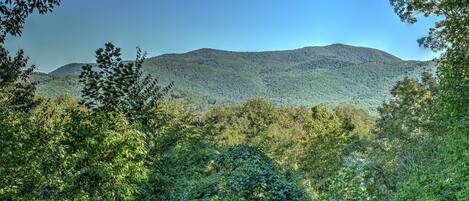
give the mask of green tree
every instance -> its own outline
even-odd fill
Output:
[[[18,51],[15,57],[11,58],[8,51],[2,47],[0,47],[0,95],[5,100],[3,101],[8,101],[8,104],[4,104],[0,110],[4,110],[8,108],[25,111],[31,108],[38,103],[34,99],[36,89],[35,84],[30,82],[29,78],[33,71],[34,66],[27,68],[27,57],[26,59],[22,50]]]
[[[126,200],[135,199],[141,192],[140,186],[146,181],[148,173],[145,163],[147,152],[144,141],[144,134],[133,128],[126,119],[124,115],[117,113],[92,113],[88,110],[77,111],[72,113],[70,121],[64,128],[65,132],[69,133],[69,137],[65,143],[68,146],[66,160],[68,163],[64,189],[62,196],[70,199],[85,200]]]
[[[144,76],[142,68],[145,58],[145,54],[138,48],[136,62],[126,62],[121,59],[121,49],[116,47],[111,43],[106,43],[104,48],[100,48],[96,50],[96,61],[98,69],[93,69],[91,65],[83,66],[83,71],[80,76],[80,81],[83,85],[82,94],[84,103],[97,111],[112,112],[122,112],[132,121],[138,121],[143,123],[147,120],[146,116],[151,109],[155,107],[160,100],[165,96],[173,85],[172,83],[166,87],[162,87],[158,84],[158,80],[153,78],[149,75]]]
[[[34,98],[35,86],[28,80],[35,66],[27,67],[27,60],[23,51],[19,50],[14,57],[10,56],[4,45],[7,36],[21,36],[23,25],[27,17],[37,10],[41,15],[51,11],[53,7],[59,4],[60,0],[6,0],[0,2],[0,145],[2,149],[0,156],[2,163],[0,170],[0,199],[4,200],[19,199],[43,199],[49,197],[57,191],[58,185],[56,170],[57,164],[61,157],[59,153],[63,148],[59,143],[63,136],[60,132],[55,130],[60,119],[48,101],[40,101]],[[34,110],[34,105],[42,105]],[[50,167],[50,170],[42,167]]]
[[[390,91],[394,98],[388,102],[383,103],[378,109],[380,117],[373,132],[373,143],[370,144],[367,155],[372,162],[373,168],[368,172],[374,179],[374,186],[367,187],[377,199],[390,199],[397,190],[397,185],[414,172],[430,164],[438,164],[442,162],[435,156],[435,152],[439,149],[438,142],[441,141],[441,136],[436,134],[435,120],[431,113],[435,106],[434,101],[434,97],[438,90],[438,84],[435,78],[428,73],[423,73],[420,80],[408,78],[398,82]]]
[[[216,151],[213,145],[201,131],[201,126],[197,118],[195,111],[189,105],[179,103],[175,101],[163,101],[158,108],[152,111],[152,117],[150,121],[148,132],[151,132],[146,139],[149,147],[148,166],[150,170],[149,179],[145,186],[145,194],[139,199],[146,200],[189,200],[193,197],[192,193],[193,189],[197,187],[206,176],[207,172],[206,168],[209,161],[213,159]]]
[[[368,111],[360,108],[356,108],[350,105],[340,105],[334,108],[334,114],[341,120],[344,127],[348,130],[352,130],[354,133],[362,138],[370,138],[372,134],[371,133],[375,125],[376,121],[376,117],[370,115]]]
[[[469,51],[469,19],[469,1],[449,0],[390,0],[401,20],[411,23],[415,23],[419,14],[426,16],[434,15],[442,17],[429,32],[428,36],[419,40],[420,45],[436,50],[444,51],[438,62],[439,94],[435,97],[437,106],[433,110],[433,114],[437,119],[435,123],[443,137],[442,141],[443,148],[437,152],[437,156],[444,160],[445,166],[441,167],[430,165],[426,168],[416,172],[409,180],[415,188],[402,188],[399,192],[413,192],[399,194],[401,199],[424,199],[447,200],[463,200],[469,197],[467,190],[469,184],[467,180],[467,161],[469,161],[469,152],[467,148],[469,144],[468,132],[469,124],[469,59],[467,55]],[[430,178],[440,178],[431,182]]]
[[[214,137],[218,144],[222,146],[246,143],[253,143],[254,138],[265,135],[267,130],[276,120],[275,108],[272,104],[261,98],[253,98],[242,104],[233,106],[222,107],[218,107],[211,110],[204,116],[204,120],[206,129],[206,133]]]
[[[347,109],[340,109],[340,116],[319,105],[310,109],[303,107],[298,108],[286,107],[276,107],[262,99],[253,99],[243,104],[232,106],[217,107],[206,114],[203,119],[205,133],[209,135],[220,148],[233,145],[248,144],[259,146],[263,152],[284,168],[289,169],[301,174],[302,182],[307,187],[309,195],[316,196],[322,192],[327,191],[327,182],[342,166],[342,160],[352,151],[358,149],[365,149],[366,143],[360,143],[367,141],[366,136],[371,135],[360,133],[356,126],[368,132],[365,128],[371,129],[373,119],[364,113],[361,118],[353,118],[346,113]]]
[[[377,123],[378,133],[383,133],[382,137],[387,137],[406,138],[410,137],[411,133],[422,132],[423,127],[427,127],[431,126],[431,121],[429,113],[431,109],[431,104],[433,103],[433,99],[437,92],[437,86],[438,84],[435,78],[429,73],[424,73],[421,77],[421,82],[416,79],[406,78],[404,80],[397,82],[395,86],[391,89],[391,95],[395,98],[379,107],[378,110],[380,117],[379,121]]]
[[[369,185],[369,180],[367,179],[369,168],[369,163],[359,152],[354,152],[344,159],[344,165],[331,180],[329,190],[326,195],[326,199],[331,200],[370,200],[373,198],[367,188]]]
[[[70,121],[70,111],[83,109],[75,99],[67,97],[60,97],[55,101],[43,100],[34,108],[27,112],[19,111],[11,109],[0,111],[0,145],[3,149],[0,153],[0,161],[2,161],[0,168],[0,199],[5,200],[30,200],[55,199],[59,197],[62,192],[64,185],[65,172],[68,170],[67,165],[67,141],[70,137],[69,133],[64,132],[64,128]],[[0,107],[4,106],[0,102]]]
[[[7,35],[20,36],[22,32],[23,25],[26,19],[29,15],[35,11],[38,11],[41,15],[51,11],[54,7],[59,5],[60,0],[5,0],[0,3],[0,13],[1,17],[0,30],[0,43],[3,44]]]
[[[327,191],[327,185],[326,181],[334,175],[337,170],[341,167],[342,158],[348,155],[345,151],[350,140],[350,131],[346,131],[342,125],[340,119],[321,105],[317,105],[311,108],[311,120],[307,125],[307,140],[302,141],[304,148],[304,152],[299,160],[300,170],[303,171],[306,176],[306,184],[308,187],[312,187],[318,192],[322,192]]]
[[[6,108],[14,108],[18,110],[24,110],[31,109],[35,103],[34,99],[35,87],[28,79],[36,66],[27,67],[27,59],[24,54],[23,50],[19,50],[14,57],[10,56],[8,51],[4,47],[6,37],[9,35],[14,36],[21,36],[23,25],[27,17],[32,13],[37,11],[41,14],[44,14],[52,10],[55,6],[59,5],[60,0],[6,0],[1,2],[0,3],[0,95],[4,100],[8,100],[8,104],[3,105],[2,110]]]
[[[197,195],[199,199],[220,200],[310,200],[303,188],[298,186],[297,182],[285,172],[278,168],[274,161],[260,151],[258,148],[246,145],[236,145],[225,149],[219,154],[211,165],[213,169],[213,175],[209,176],[210,182],[207,182],[205,188],[199,189]]]

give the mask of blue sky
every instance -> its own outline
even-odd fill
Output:
[[[401,22],[394,12],[388,0],[62,0],[62,4],[51,13],[43,16],[32,15],[27,21],[21,38],[9,38],[6,45],[11,51],[22,47],[30,58],[30,62],[38,65],[38,71],[49,72],[62,65],[73,62],[94,62],[94,50],[110,40],[123,49],[125,59],[133,59],[136,53],[135,47],[138,46],[147,51],[149,57],[167,53],[181,53],[200,48],[212,48],[237,51],[255,51],[293,49],[308,46],[324,45],[339,43],[376,48],[389,52],[403,59],[426,60],[433,58],[435,54],[430,51],[418,47],[416,40],[426,35],[428,28],[433,26],[435,19],[422,19],[417,24],[411,25]]]

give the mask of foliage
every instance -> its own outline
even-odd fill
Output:
[[[36,10],[41,14],[51,11],[53,7],[59,4],[60,0],[8,0],[0,2],[0,96],[7,99],[9,103],[3,106],[6,107],[10,107],[19,110],[31,109],[35,103],[34,99],[35,85],[28,81],[35,67],[34,65],[30,67],[26,67],[28,59],[24,55],[23,50],[19,50],[13,58],[10,56],[8,51],[4,48],[5,39],[8,35],[15,36],[21,35],[24,22],[27,17]]]
[[[369,191],[366,189],[369,185],[367,179],[369,162],[361,156],[361,154],[356,152],[351,154],[345,159],[344,166],[338,172],[335,177],[331,180],[330,189],[328,193],[326,194],[325,199],[332,200],[371,200],[371,196]]]
[[[134,63],[126,63],[120,58],[121,54],[121,49],[116,47],[111,43],[106,43],[104,48],[99,48],[96,52],[96,59],[98,70],[94,70],[91,65],[87,65],[83,66],[83,70],[79,77],[80,81],[83,85],[82,94],[84,103],[89,106],[99,111],[110,112],[122,112],[133,120],[143,121],[146,114],[151,108],[155,107],[158,101],[165,95],[172,86],[172,84],[165,87],[160,87],[157,80],[148,75],[144,76],[141,68],[146,56],[138,50],[136,59]]]
[[[132,128],[126,120],[124,116],[119,114],[107,114],[83,112],[79,112],[72,115],[71,123],[65,126],[65,131],[70,133],[68,152],[69,159],[72,163],[69,170],[70,174],[66,176],[65,196],[75,199],[106,200],[127,200],[136,196],[139,191],[139,185],[145,181],[147,176],[147,172],[144,162],[147,152],[145,148],[143,133]]]
[[[24,198],[22,199],[45,198],[58,194],[62,185],[62,178],[61,176],[65,153],[66,146],[64,142],[68,135],[61,130],[68,120],[68,115],[65,113],[68,107],[77,106],[74,102],[64,98],[58,104],[47,101],[43,101],[33,110],[26,112],[9,109],[1,103],[0,107],[3,109],[0,113],[0,146],[3,148],[0,154],[0,160],[2,164],[0,168],[0,178],[2,178],[0,185],[0,199],[4,200]]]
[[[350,138],[351,130],[345,130],[339,119],[334,114],[329,112],[324,108],[319,105],[317,105],[312,108],[312,118],[310,123],[309,134],[308,138],[303,142],[305,147],[306,153],[300,156],[300,169],[306,174],[309,179],[308,184],[313,186],[320,192],[326,191],[329,189],[325,184],[328,178],[334,175],[339,168],[342,160],[347,154],[345,151],[350,142]]]
[[[441,138],[437,135],[432,135],[436,130],[433,117],[427,113],[434,107],[433,98],[437,92],[437,83],[434,77],[427,73],[424,73],[420,80],[407,78],[397,83],[391,91],[394,97],[391,101],[385,103],[378,109],[380,116],[373,131],[374,135],[364,155],[369,163],[369,168],[367,173],[367,177],[374,178],[372,184],[367,186],[368,192],[376,199],[389,199],[396,191],[398,183],[420,168],[429,164],[441,163],[441,161],[434,157],[435,151],[439,149],[437,143]]]
[[[216,151],[201,131],[199,123],[196,118],[194,110],[189,106],[185,104],[181,104],[175,101],[163,101],[159,107],[152,112],[152,118],[149,131],[153,131],[147,138],[149,152],[148,159],[150,173],[148,182],[145,186],[145,194],[140,198],[143,200],[188,200],[192,198],[192,190],[197,187],[206,176],[206,166],[213,157]]]
[[[299,187],[297,183],[282,172],[270,158],[264,154],[257,148],[245,145],[237,145],[232,147],[228,147],[218,155],[212,164],[214,181],[210,185],[208,192],[199,192],[201,198],[212,200],[310,200],[304,190]]]
[[[8,101],[8,104],[4,104],[4,108],[9,108],[19,110],[27,110],[32,108],[38,103],[34,100],[35,90],[36,89],[35,85],[28,80],[32,73],[34,66],[26,68],[27,58],[26,59],[22,50],[18,51],[15,57],[11,58],[8,51],[1,46],[0,47],[0,95]]]
[[[154,65],[166,75],[175,76],[173,70],[187,76],[189,72],[212,72],[205,74],[194,73],[181,85],[198,84],[186,92],[200,89],[200,97],[209,94],[238,101],[257,95],[288,101],[283,95],[288,91],[297,99],[304,91],[291,90],[307,81],[308,76],[328,76],[344,78],[345,85],[359,81],[364,92],[350,91],[360,98],[372,94],[368,89],[377,91],[386,90],[375,84],[392,76],[390,83],[407,73],[413,74],[420,71],[426,63],[406,62],[380,51],[339,45],[284,51],[256,53],[238,53],[204,49],[180,55],[166,55],[144,62],[144,54],[138,51],[136,62],[121,61],[119,49],[109,43],[97,50],[97,65],[84,66],[80,78],[83,88],[84,105],[69,95],[50,99],[37,96],[32,82],[45,80],[56,85],[63,83],[60,79],[73,78],[68,84],[71,88],[78,83],[75,76],[64,77],[41,74],[30,77],[33,68],[26,68],[26,58],[21,50],[13,59],[5,49],[0,49],[0,159],[0,200],[312,200],[467,200],[469,184],[467,178],[469,110],[468,93],[468,2],[452,0],[390,0],[396,12],[403,20],[414,23],[418,14],[444,16],[421,42],[423,46],[445,51],[438,63],[437,78],[426,72],[419,77],[399,80],[390,92],[392,98],[378,107],[379,119],[369,116],[368,111],[341,104],[330,111],[322,105],[303,107],[278,106],[261,98],[255,98],[239,104],[218,106],[200,115],[194,107],[176,100],[162,100],[171,86],[159,87],[157,80],[143,74],[146,67]],[[52,0],[7,0],[0,3],[1,21],[0,26],[2,47],[6,35],[20,35],[25,18],[35,10],[42,14],[51,10],[59,2]],[[216,81],[227,80],[219,86],[211,86],[210,76]],[[239,89],[253,87],[253,91],[246,94]],[[163,64],[172,64],[174,68],[162,68]],[[194,63],[198,64],[192,69],[184,67]],[[338,103],[351,101],[338,97]],[[339,93],[346,89],[331,87]],[[211,68],[222,64],[226,69]],[[313,87],[324,88],[325,82]],[[235,92],[226,93],[226,87]],[[275,80],[285,80],[284,85]],[[208,98],[211,104],[217,100]]]
[[[430,104],[432,103],[434,95],[437,93],[437,81],[428,73],[423,73],[420,83],[418,80],[406,78],[395,85],[391,91],[391,92],[394,97],[395,98],[388,103],[384,103],[378,110],[380,115],[380,119],[377,126],[380,132],[396,136],[385,136],[388,137],[407,138],[411,136],[401,136],[404,135],[410,135],[413,133],[423,132],[420,127],[428,127],[431,120],[428,117],[429,110],[431,109]]]
[[[432,123],[437,130],[432,132],[432,135],[442,136],[437,145],[442,145],[441,149],[437,149],[433,155],[444,164],[436,163],[422,167],[412,173],[408,180],[404,180],[403,184],[412,184],[412,187],[400,186],[398,198],[403,199],[464,200],[468,198],[467,189],[469,185],[467,181],[467,163],[469,155],[468,147],[469,107],[469,73],[468,69],[469,61],[467,54],[469,50],[468,30],[469,25],[468,14],[469,2],[452,0],[429,1],[423,0],[410,1],[404,0],[390,0],[397,13],[404,21],[412,23],[417,21],[416,15],[421,14],[425,16],[435,15],[443,17],[429,31],[428,36],[419,40],[420,45],[436,50],[444,51],[438,63],[439,93],[435,97],[435,105],[430,113],[435,119]],[[429,178],[440,178],[435,180],[429,180]]]
[[[20,35],[26,18],[36,10],[43,14],[51,10],[54,6],[59,4],[59,0],[40,1],[36,0],[7,0],[0,2],[0,146],[4,148],[0,154],[0,160],[3,164],[0,168],[0,199],[5,200],[20,197],[30,198],[41,197],[46,197],[53,193],[59,184],[56,173],[60,171],[60,164],[57,160],[63,157],[59,153],[64,149],[60,142],[63,137],[62,133],[53,129],[61,122],[60,116],[53,115],[46,122],[43,115],[54,114],[54,110],[50,106],[48,102],[44,102],[34,97],[35,87],[28,79],[35,66],[26,67],[27,61],[23,51],[19,50],[13,58],[4,47],[5,39],[8,35],[15,36]],[[42,144],[45,140],[49,144]],[[35,108],[36,104],[41,107]],[[44,167],[51,167],[45,170]]]
[[[15,199],[55,199],[59,198],[80,199],[118,199],[131,198],[139,192],[139,184],[145,180],[147,172],[144,165],[144,161],[146,154],[143,133],[131,128],[122,115],[106,116],[97,114],[93,115],[73,98],[62,97],[54,101],[43,100],[34,110],[27,112],[9,110],[1,114],[1,145],[6,149],[0,156],[3,163],[0,172],[2,179],[0,190],[0,197]]]
[[[0,43],[3,44],[7,35],[20,36],[22,32],[23,25],[26,19],[29,15],[35,11],[38,11],[41,15],[51,11],[54,7],[59,5],[60,0],[6,0],[1,2],[0,3],[0,15],[1,19],[0,28]]]
[[[341,119],[333,113],[318,105],[309,110],[305,108],[276,107],[262,99],[253,99],[241,105],[215,108],[207,113],[204,118],[205,133],[211,136],[220,147],[243,144],[251,144],[258,145],[270,157],[283,166],[301,173],[303,182],[312,195],[327,190],[326,182],[340,168],[343,157],[347,156],[349,151],[353,149],[364,149],[359,147],[366,144],[360,136],[369,136],[371,133],[361,133],[341,122],[352,121],[358,124],[359,120],[351,117]],[[369,117],[362,117],[371,121],[361,123],[363,127],[371,127],[374,121]],[[363,115],[367,115],[365,110]]]

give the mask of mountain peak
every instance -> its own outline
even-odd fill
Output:
[[[378,62],[389,63],[402,62],[403,60],[389,53],[382,50],[377,49],[368,47],[356,46],[339,43],[335,43],[337,44],[326,45],[328,46],[316,47],[318,48],[322,48],[327,49],[335,54],[342,56],[351,56],[353,55],[358,58],[367,62]]]
[[[231,51],[217,49],[211,48],[199,48],[201,49],[197,49],[192,51],[187,52],[187,54],[194,53],[214,53],[225,52],[229,52]]]
[[[333,44],[328,45],[325,47],[356,47],[358,46],[354,46],[341,43],[335,43]]]
[[[64,65],[49,73],[49,75],[56,76],[60,76],[68,74],[75,74],[77,75],[81,73],[82,69],[82,67],[86,65],[86,63],[71,63]],[[96,64],[92,64],[90,65],[94,65]]]
[[[283,65],[291,65],[287,63],[301,64],[302,63],[319,63],[325,67],[329,65],[326,64],[333,62],[355,64],[370,62],[389,63],[403,62],[400,58],[383,51],[377,49],[347,45],[347,44],[338,43],[325,46],[309,46],[298,49],[288,50],[249,52],[241,52],[222,50],[210,48],[203,48],[180,54],[166,54],[148,59],[153,62],[160,60],[165,60],[169,59],[174,60],[185,59],[197,59],[197,62],[202,63],[210,63],[206,61],[201,61],[209,59],[221,63],[228,61],[235,62],[239,62],[239,59],[244,59],[250,62],[254,60],[258,62],[283,62]],[[79,74],[81,71],[84,63],[71,63],[58,68],[50,73],[50,75],[59,76],[66,74]]]

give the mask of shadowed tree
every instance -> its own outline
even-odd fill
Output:
[[[15,36],[21,36],[23,25],[27,17],[32,13],[36,11],[42,14],[44,14],[52,10],[55,6],[59,5],[60,0],[5,0],[0,2],[0,98],[6,100],[8,104],[5,104],[2,109],[10,108],[24,110],[30,108],[34,105],[33,97],[34,97],[35,88],[34,84],[28,81],[28,79],[36,66],[25,67],[27,66],[27,59],[24,55],[23,50],[19,50],[14,57],[10,56],[8,51],[4,47],[5,39],[8,35]]]
[[[23,50],[19,50],[16,55],[12,58],[7,50],[0,46],[0,97],[6,101],[6,102],[0,110],[7,109],[7,108],[17,110],[26,110],[31,108],[35,105],[34,96],[36,87],[33,82],[32,84],[28,79],[36,66],[26,67],[27,63],[27,58],[25,58]]]
[[[0,43],[4,44],[5,39],[8,34],[14,36],[21,36],[23,25],[26,19],[29,15],[35,11],[38,11],[41,15],[51,11],[56,6],[60,5],[60,0],[3,0],[0,4],[0,16],[1,20],[0,25]]]
[[[83,71],[80,76],[80,82],[84,85],[82,90],[83,102],[90,107],[98,111],[111,112],[121,111],[131,120],[138,121],[144,124],[147,118],[145,118],[150,110],[155,107],[160,100],[167,94],[174,84],[172,83],[164,87],[159,85],[158,80],[148,75],[143,75],[142,66],[145,59],[145,54],[138,49],[135,62],[126,62],[121,59],[121,49],[116,47],[111,43],[106,43],[104,48],[99,48],[96,52],[96,60],[98,69],[93,69],[91,65],[83,66]]]

